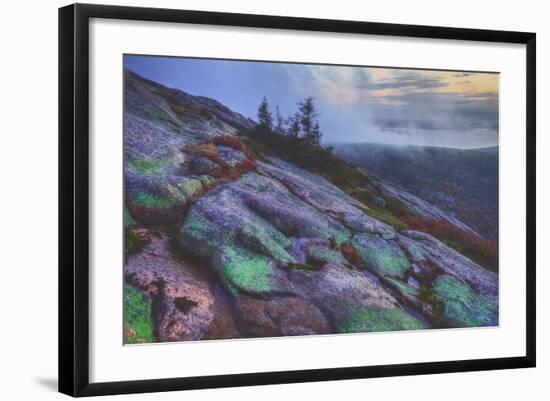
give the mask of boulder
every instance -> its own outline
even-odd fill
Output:
[[[361,210],[367,207],[323,178],[299,168],[291,164],[276,158],[269,158],[270,163],[258,163],[259,171],[275,178],[287,187],[294,195],[315,208],[339,220],[348,228],[356,231],[381,234],[388,238],[392,238],[396,235],[394,229],[389,225],[369,216]]]
[[[214,295],[206,279],[193,271],[190,266],[174,257],[168,245],[168,238],[160,233],[160,237],[154,237],[151,241],[141,252],[129,256],[125,268],[125,275],[126,281],[152,299],[152,315],[158,340],[162,342],[175,341],[196,340],[201,338],[208,330],[214,315]]]
[[[316,307],[302,298],[296,297],[276,297],[268,299],[261,299],[245,296],[239,296],[235,303],[235,307],[240,329],[246,336],[253,337],[264,337],[285,336],[327,334],[332,332],[329,323],[321,311]]]
[[[451,326],[458,327],[469,327],[492,326],[498,325],[498,301],[496,298],[480,294],[476,292],[469,286],[455,277],[447,275],[442,275],[435,280],[433,287],[434,292],[443,304],[443,309],[442,316]]]
[[[166,176],[155,176],[134,174],[128,171],[125,178],[126,198],[126,205],[130,211],[133,218],[143,224],[150,225],[176,225],[183,220],[184,215],[192,199],[201,193],[204,189],[202,182],[197,178],[168,175]]]
[[[237,326],[233,317],[233,313],[231,309],[232,300],[230,298],[218,283],[213,285],[215,298],[214,304],[213,317],[206,333],[200,339],[205,340],[233,339],[243,337]]]
[[[289,278],[302,293],[323,311],[338,331],[343,332],[359,331],[359,325],[351,324],[350,320],[357,321],[356,313],[360,313],[364,317],[368,315],[366,311],[376,311],[382,316],[386,313],[395,318],[390,320],[386,328],[388,330],[406,329],[408,322],[418,320],[404,311],[396,312],[400,307],[396,299],[389,294],[383,287],[360,272],[339,264],[327,264],[321,271],[295,270],[290,273]],[[401,318],[403,325],[398,325]],[[373,326],[378,322],[371,322]]]
[[[234,248],[239,255],[238,247],[258,254],[267,256],[282,264],[295,263],[295,259],[288,253],[293,237],[322,239],[343,242],[351,236],[348,230],[336,220],[321,213],[316,209],[297,198],[276,180],[256,173],[247,173],[235,181],[220,185],[196,201],[190,209],[180,230],[179,241],[189,251],[204,257],[210,257],[220,250]]]

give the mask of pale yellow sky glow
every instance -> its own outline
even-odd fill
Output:
[[[485,94],[494,96],[498,95],[499,87],[499,75],[492,73],[475,73],[448,71],[437,71],[403,70],[373,68],[371,71],[371,77],[374,82],[392,82],[407,72],[417,75],[420,81],[421,77],[437,81],[446,86],[442,86],[431,88],[419,88],[415,86],[414,78],[410,80],[410,86],[404,86],[400,88],[379,90],[371,90],[371,96],[399,96],[404,94],[413,92],[418,93],[451,93],[467,95],[480,95]]]
[[[481,101],[498,97],[499,85],[499,75],[494,73],[475,73],[455,71],[440,71],[418,70],[366,67],[348,67],[312,66],[311,71],[316,79],[324,95],[335,103],[374,103],[397,106],[407,104],[407,99],[399,97],[409,94],[453,94],[458,97],[463,96],[471,101]]]

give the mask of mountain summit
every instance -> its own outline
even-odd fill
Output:
[[[498,324],[498,282],[496,249],[470,226],[398,185],[382,179],[318,146],[310,148],[284,136],[255,136],[256,123],[231,110],[215,100],[168,88],[125,70],[124,172],[125,176],[125,343],[252,337],[261,337],[458,327],[494,326]]]

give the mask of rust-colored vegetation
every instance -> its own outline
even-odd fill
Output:
[[[356,248],[350,243],[345,243],[341,245],[341,252],[344,257],[353,265],[360,268],[365,266],[365,262],[362,256]]]
[[[232,181],[238,178],[247,172],[255,170],[257,166],[255,161],[246,148],[239,139],[228,135],[214,138],[212,141],[213,142],[190,146],[184,150],[195,158],[200,157],[205,157],[220,167],[217,171],[213,171],[211,175],[216,179],[211,186],[214,186],[220,183]],[[242,153],[246,159],[233,165],[227,162],[220,157],[217,146],[226,146]]]
[[[461,229],[445,221],[431,220],[418,217],[411,217],[403,219],[405,224],[412,229],[430,234],[437,238],[474,261],[492,271],[498,271],[498,242],[484,239],[473,233]]]
[[[218,136],[213,139],[213,144],[217,145],[226,146],[238,151],[242,153],[248,158],[252,157],[251,156],[248,151],[248,150],[240,140],[236,137],[228,135]]]

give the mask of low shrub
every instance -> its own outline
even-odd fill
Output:
[[[250,158],[247,148],[243,144],[237,137],[228,135],[223,136],[219,136],[215,137],[212,141],[214,145],[226,146],[238,151],[242,153],[248,158]]]
[[[492,271],[498,271],[498,243],[495,241],[486,240],[471,232],[463,230],[445,221],[425,219],[420,217],[404,218],[404,223],[410,228],[419,231],[425,232],[437,238],[445,243],[452,248],[463,254],[482,266]]]
[[[146,246],[149,241],[147,237],[142,230],[133,228],[126,225],[124,239],[125,237],[125,245],[124,249],[125,253],[125,258],[127,259],[129,255],[133,254],[138,253]]]

